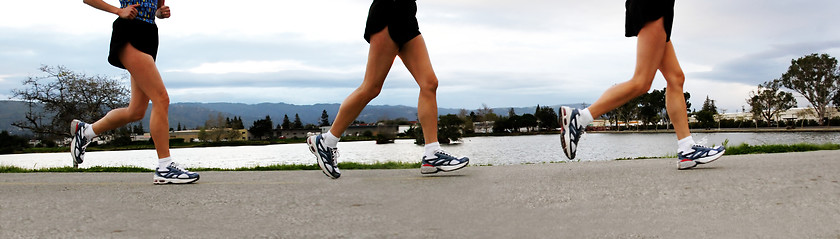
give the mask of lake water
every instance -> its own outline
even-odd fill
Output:
[[[490,164],[497,165],[564,161],[568,159],[562,154],[559,135],[535,135],[528,136],[471,137],[463,139],[463,143],[443,146],[447,151],[456,155],[468,156],[472,164],[485,165]],[[204,167],[227,168],[262,166],[278,164],[314,164],[315,160],[305,144],[285,144],[279,145],[172,149],[171,153],[174,159],[186,167]],[[630,157],[656,157],[674,154],[676,149],[676,138],[673,133],[623,134],[588,133],[584,135],[580,142],[576,160],[587,161],[599,161]],[[769,133],[698,133],[692,134],[696,142],[708,145],[719,145],[728,138],[730,146],[745,143],[753,145],[767,144],[818,143],[840,143],[840,132],[824,132]],[[413,140],[398,140],[393,144],[377,145],[372,141],[339,143],[341,162],[356,162],[367,163],[391,161],[418,162],[424,147],[413,144]],[[126,151],[87,152],[85,162],[79,167],[106,166],[136,166],[150,168],[155,167],[157,162],[154,150],[132,150]],[[0,165],[9,165],[27,168],[59,167],[72,166],[71,154],[66,153],[52,153],[0,155]]]

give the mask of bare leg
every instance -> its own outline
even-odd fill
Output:
[[[666,96],[666,105],[667,111],[675,130],[678,139],[682,139],[686,137],[690,136],[690,132],[687,119],[687,112],[683,90],[683,84],[685,80],[684,74],[680,66],[675,53],[672,42],[667,42],[660,70],[667,81]]]
[[[390,37],[387,26],[385,29],[371,36],[369,54],[364,79],[361,85],[344,100],[339,109],[330,131],[334,135],[340,137],[343,133],[356,118],[369,102],[377,96],[380,92],[386,77],[390,69],[399,50],[395,43]]]
[[[125,125],[129,123],[141,120],[144,116],[149,103],[149,98],[140,90],[134,77],[131,77],[131,98],[128,107],[111,110],[101,119],[92,124],[94,132],[98,134],[105,131],[112,130]]]
[[[656,21],[648,22],[641,30],[638,35],[637,48],[637,55],[635,72],[633,78],[628,81],[621,83],[610,88],[594,103],[588,108],[594,119],[601,115],[626,103],[634,98],[646,93],[650,88],[657,69],[661,66],[664,52],[667,35],[664,30],[662,17]]]
[[[401,59],[416,81],[420,88],[418,103],[418,117],[421,124],[426,144],[433,143],[438,141],[437,134],[438,128],[437,123],[438,111],[436,101],[436,90],[438,86],[438,81],[432,67],[426,45],[423,36],[419,35],[405,44],[399,54]]]
[[[149,100],[153,103],[150,121],[150,133],[154,141],[155,147],[159,158],[165,158],[170,156],[169,147],[169,134],[168,115],[169,97],[160,75],[157,69],[153,58],[149,55],[138,50],[128,43],[120,55],[120,60],[130,73],[132,78],[132,100],[127,110],[108,113],[114,117],[107,116],[95,124],[102,124],[102,126],[93,128],[95,132],[117,126],[120,121],[142,118]],[[131,104],[139,105],[133,108]]]

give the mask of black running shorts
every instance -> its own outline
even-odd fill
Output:
[[[117,18],[113,23],[113,30],[111,38],[108,62],[112,65],[120,68],[125,69],[119,58],[119,55],[126,45],[126,43],[130,43],[134,47],[142,52],[151,55],[155,60],[157,55],[159,41],[157,24],[152,24],[139,20],[132,20]]]
[[[365,40],[369,42],[372,35],[381,31],[387,26],[389,30],[389,34],[391,38],[397,45],[401,49],[403,45],[417,36],[420,35],[418,23],[416,17],[417,6],[415,0],[374,0],[370,8],[364,35]]]
[[[645,24],[649,22],[654,21],[660,18],[664,18],[664,26],[667,37],[666,42],[670,41],[672,25],[673,25],[674,9],[675,0],[627,0],[625,4],[626,10],[625,36],[628,37],[638,36],[638,34]]]

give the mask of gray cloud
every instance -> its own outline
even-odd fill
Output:
[[[803,42],[791,44],[773,44],[771,49],[746,55],[742,57],[727,61],[715,66],[712,71],[706,72],[698,73],[695,75],[703,78],[727,82],[739,82],[751,85],[757,85],[767,81],[779,78],[787,69],[790,65],[791,60],[813,53],[825,53],[840,50],[840,40],[834,40],[830,41],[810,42]]]

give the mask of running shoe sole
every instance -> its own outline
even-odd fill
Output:
[[[439,172],[449,172],[461,169],[465,167],[469,164],[469,161],[463,163],[455,165],[437,166],[433,166],[425,164],[421,166],[421,174],[433,174]]]
[[[170,178],[158,177],[160,176],[155,175],[154,178],[154,183],[155,185],[174,184],[187,184],[192,183],[199,180],[200,176],[198,176],[195,178],[184,179]]]
[[[678,163],[678,168],[679,170],[683,170],[687,169],[694,168],[698,163],[693,160],[683,160]]]

